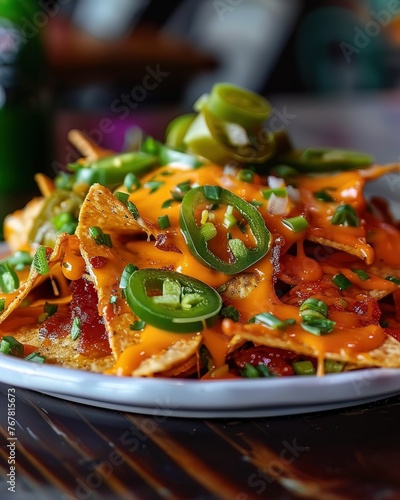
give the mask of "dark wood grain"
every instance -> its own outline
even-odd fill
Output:
[[[252,419],[223,419],[203,420],[130,414],[75,404],[23,389],[16,389],[16,493],[7,492],[8,453],[6,400],[8,387],[0,383],[2,445],[0,453],[0,465],[3,475],[0,498],[79,499],[223,499],[246,500],[265,498],[276,500],[289,500],[302,497],[318,499],[361,499],[394,500],[400,498],[400,476],[397,471],[400,460],[400,439],[398,429],[400,414],[400,396],[345,410],[294,416]]]

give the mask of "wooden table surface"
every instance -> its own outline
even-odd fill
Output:
[[[400,396],[346,409],[292,416],[252,419],[201,419],[148,416],[103,409],[69,402],[29,390],[15,388],[15,448],[7,447],[10,442],[6,406],[10,387],[0,384],[2,446],[0,456],[2,475],[0,498],[53,500],[64,499],[223,499],[242,500],[259,499],[288,500],[296,498],[309,498],[321,500],[358,499],[389,500],[400,499],[400,476],[398,472],[400,461]],[[10,457],[15,460],[15,493],[10,491],[9,462]]]

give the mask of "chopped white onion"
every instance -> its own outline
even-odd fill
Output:
[[[279,178],[275,176],[268,176],[268,183],[269,187],[273,189],[283,187],[285,187],[285,181],[283,178]]]
[[[272,193],[268,201],[267,210],[269,214],[274,215],[287,215],[289,212],[289,198],[287,197],[278,197],[274,194]]]
[[[288,195],[290,199],[296,202],[300,202],[300,191],[296,188],[290,185],[288,185],[287,188]]]

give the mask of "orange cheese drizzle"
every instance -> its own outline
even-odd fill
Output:
[[[355,207],[359,214],[364,214],[366,206],[362,191],[365,181],[382,175],[382,168],[372,172],[364,171],[346,172],[327,177],[299,177],[297,185],[301,198],[301,203],[291,203],[291,212],[284,217],[304,214],[311,223],[307,233],[294,233],[281,223],[284,216],[268,214],[261,189],[265,187],[257,175],[253,183],[245,183],[224,172],[222,167],[213,165],[193,170],[171,165],[152,172],[141,179],[143,187],[148,180],[156,179],[163,182],[155,193],[149,194],[149,189],[143,188],[131,194],[130,198],[138,208],[142,218],[157,228],[157,218],[162,215],[168,215],[171,227],[163,231],[169,244],[173,244],[179,251],[164,251],[156,247],[153,241],[142,239],[126,243],[126,254],[130,256],[130,261],[139,267],[167,268],[198,278],[214,287],[219,287],[231,278],[200,264],[190,253],[179,227],[179,202],[172,202],[169,207],[161,208],[162,203],[171,198],[171,189],[179,183],[190,180],[192,185],[220,185],[249,201],[256,200],[264,203],[260,210],[272,234],[284,236],[283,253],[297,242],[297,256],[288,255],[286,261],[292,273],[301,281],[321,280],[322,273],[332,270],[305,255],[302,241],[309,236],[316,236],[357,248],[369,265],[376,259],[387,259],[389,250],[400,238],[399,230],[377,222],[373,233],[374,249],[366,242],[366,228],[363,220],[358,228],[332,226],[330,221],[338,202],[348,203]],[[257,273],[260,278],[259,286],[246,298],[228,301],[242,314],[238,324],[226,319],[213,328],[202,331],[203,340],[215,360],[216,367],[223,365],[231,337],[242,330],[248,330],[262,336],[266,328],[257,324],[243,324],[259,312],[269,312],[282,319],[293,318],[299,323],[298,308],[280,301],[274,290],[275,271],[270,254],[247,271]],[[321,356],[326,352],[365,352],[378,347],[383,343],[385,336],[383,329],[377,325],[354,329],[353,316],[337,311],[335,318],[339,325],[330,335],[316,336],[303,330],[299,325],[289,326],[286,331],[292,340],[309,345]],[[146,358],[163,351],[183,336],[163,331],[146,325],[139,344],[128,347],[120,356],[111,372],[128,375]],[[61,267],[63,275],[69,279],[78,279],[84,271],[84,263],[75,240],[71,237]],[[120,265],[114,266],[111,258],[104,267],[96,271],[97,286],[106,286],[111,282],[118,282],[120,274]],[[353,283],[366,290],[377,289],[392,290],[395,285],[374,276],[368,284],[355,276],[351,276]],[[314,192],[331,187],[330,191],[336,203],[322,202],[315,199]],[[400,264],[400,252],[392,259]],[[64,290],[60,302],[68,299]],[[344,274],[350,279],[349,272],[343,269]],[[280,334],[269,330],[267,334]]]
[[[189,180],[194,185],[210,184],[225,187],[248,201],[256,200],[264,202],[260,210],[271,233],[284,236],[283,253],[297,242],[297,256],[289,256],[291,270],[295,269],[297,279],[304,281],[317,281],[329,270],[319,262],[306,256],[303,247],[304,233],[294,233],[281,223],[283,216],[269,215],[261,191],[262,186],[256,176],[255,183],[243,183],[233,176],[225,174],[220,166],[210,166],[196,170],[183,170],[169,166],[145,176],[142,181],[143,186],[150,179],[162,180],[162,184],[152,197],[146,189],[141,189],[131,194],[130,198],[139,209],[141,217],[157,226],[157,216],[168,214],[171,226],[165,232],[169,241],[182,252],[161,251],[145,240],[128,243],[126,248],[135,255],[135,264],[141,267],[162,267],[172,269],[197,278],[215,287],[227,282],[230,278],[202,265],[189,253],[179,227],[179,202],[172,202],[170,207],[162,208],[162,203],[171,197],[171,189],[179,183]],[[335,319],[338,323],[334,332],[323,336],[316,336],[302,329],[299,324],[298,308],[281,302],[276,295],[274,288],[274,269],[269,255],[248,270],[257,272],[261,279],[258,287],[245,299],[230,300],[229,304],[237,308],[242,316],[238,324],[226,319],[211,329],[202,331],[203,341],[211,353],[217,367],[223,365],[229,346],[229,341],[234,332],[239,333],[243,328],[264,334],[265,326],[243,324],[259,312],[269,312],[282,319],[295,318],[298,324],[287,328],[287,333],[293,341],[309,345],[321,357],[327,352],[364,352],[372,350],[382,344],[385,338],[384,330],[378,324],[356,329],[354,314],[335,312]],[[336,176],[299,179],[298,186],[301,196],[301,204],[292,204],[292,211],[287,217],[304,213],[310,221],[309,233],[358,248],[369,264],[373,261],[374,252],[366,242],[366,232],[363,224],[356,228],[332,226],[330,220],[338,203],[343,202],[351,204],[362,214],[366,206],[362,191],[366,178],[358,171],[340,173]],[[121,355],[112,371],[127,374],[136,368],[142,359],[160,351],[181,337],[146,326],[139,345],[130,347]],[[368,284],[352,273],[352,282],[364,290],[381,289],[393,290],[396,285],[375,276]],[[327,187],[334,188],[335,204],[317,201],[313,193]],[[162,171],[170,173],[162,176]],[[350,273],[344,269],[346,277]]]

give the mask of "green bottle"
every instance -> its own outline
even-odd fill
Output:
[[[32,25],[39,8],[34,0],[0,0],[0,239],[2,239],[3,220],[6,214],[22,207],[35,193],[34,173],[40,171],[47,165],[47,139],[46,118],[42,99],[45,64],[45,59],[40,27],[29,31],[23,27]]]

